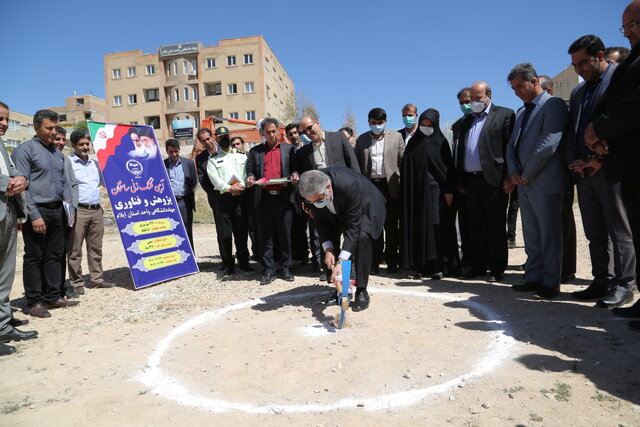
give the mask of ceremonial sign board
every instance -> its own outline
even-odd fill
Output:
[[[115,218],[126,254],[135,288],[137,289],[178,277],[196,273],[199,271],[169,180],[152,127],[135,125],[89,122],[89,128]]]

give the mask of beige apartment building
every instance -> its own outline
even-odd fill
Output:
[[[249,37],[221,40],[218,46],[205,47],[199,42],[184,43],[159,47],[158,53],[146,54],[139,50],[106,54],[104,62],[107,121],[113,123],[145,124],[153,126],[159,139],[173,138],[173,120],[191,120],[192,128],[198,128],[202,119],[211,116],[255,121],[265,116],[270,116],[282,119],[292,110],[295,95],[293,83],[269,46],[262,36]],[[233,130],[248,125],[225,123]]]
[[[93,95],[83,95],[77,96],[74,92],[74,96],[65,98],[65,105],[60,107],[49,107],[49,109],[58,113],[60,126],[73,128],[75,124],[84,120],[89,120],[101,122],[106,121],[106,104],[104,99]]]
[[[33,122],[33,116],[15,111],[11,110],[9,112],[9,119],[8,128],[5,134],[2,138],[8,150],[11,151],[21,143],[34,137],[35,133]]]

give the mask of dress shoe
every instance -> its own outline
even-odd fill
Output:
[[[309,263],[309,258],[307,257],[303,258],[305,259],[299,260],[299,265],[305,265]]]
[[[357,288],[354,301],[351,305],[352,310],[355,312],[361,311],[369,308],[370,298],[366,289],[367,288]]]
[[[29,307],[28,311],[29,315],[36,317],[43,318],[47,318],[51,317],[51,314],[44,305],[43,303],[36,303],[36,304],[30,307]]]
[[[276,278],[275,274],[269,273],[264,273],[260,280],[260,285],[267,285],[273,282]]]
[[[29,323],[29,321],[28,319],[20,320],[13,317],[12,317],[8,323],[11,326],[16,327],[23,326]]]
[[[232,267],[228,267],[224,270],[223,275],[223,277],[227,277],[233,275],[234,273],[234,268]]]
[[[288,282],[292,282],[295,280],[293,275],[292,274],[289,270],[284,270],[282,274],[282,279]]]
[[[623,307],[625,308],[620,307],[612,309],[612,313],[618,316],[628,318],[640,318],[640,299],[636,303],[629,307]]]
[[[320,269],[320,264],[315,260],[313,260],[310,265],[311,271],[319,271]]]
[[[484,270],[476,268],[472,268],[467,271],[467,272],[463,274],[463,278],[468,280],[473,279],[486,274],[486,270],[482,271]]]
[[[225,264],[221,264],[221,265],[217,267],[217,271],[224,271],[226,267],[226,265]]]
[[[379,266],[372,266],[371,269],[371,274],[379,274]]]
[[[12,354],[16,352],[16,348],[12,346],[0,343],[0,356],[4,356]]]
[[[398,269],[397,266],[393,265],[388,265],[387,268],[387,273],[390,274],[394,274],[398,273]]]
[[[0,335],[0,342],[16,341],[32,339],[38,336],[38,331],[21,331],[14,327],[12,330],[7,333]]]
[[[541,286],[533,295],[533,299],[540,300],[550,300],[554,298],[560,294],[560,289],[558,288],[553,288],[545,286]]]
[[[502,281],[504,278],[504,274],[500,273],[496,273],[494,274],[490,274],[487,279],[487,282],[491,283],[498,282]]]
[[[438,280],[442,280],[444,277],[444,273],[440,272],[437,272],[431,276],[431,280],[438,281]]]
[[[79,304],[79,302],[77,301],[68,301],[61,297],[56,300],[52,302],[48,303],[46,303],[46,307],[50,309],[65,308],[75,306]]]
[[[516,248],[516,244],[515,239],[508,239],[507,242],[508,249],[512,249]]]
[[[115,284],[105,281],[101,281],[101,282],[93,283],[88,287],[92,288],[111,288],[115,287]]]
[[[623,287],[616,286],[614,290],[604,299],[597,302],[595,306],[602,308],[612,308],[619,307],[632,302],[634,298],[633,291]]]
[[[513,291],[522,292],[536,291],[543,287],[543,286],[542,282],[530,282],[528,281],[523,284],[517,284],[512,286]]]
[[[337,290],[336,292],[332,292],[328,298],[324,301],[324,305],[327,306],[333,306],[338,305],[338,297]]]
[[[636,330],[636,331],[640,331],[640,321],[630,321],[628,324],[630,328]]]
[[[70,288],[65,290],[65,297],[68,298],[79,298],[79,294],[72,289]]]
[[[575,274],[568,274],[561,277],[561,283],[571,283],[576,278]]]
[[[573,298],[580,300],[590,300],[603,298],[607,296],[610,292],[611,286],[608,282],[599,281],[599,282],[594,281],[585,289],[578,291],[572,293]]]
[[[255,271],[249,264],[248,262],[244,263],[239,263],[239,265],[240,269],[246,272],[251,272]]]
[[[323,269],[320,274],[319,280],[324,283],[325,282],[327,282],[327,276],[325,271]]]

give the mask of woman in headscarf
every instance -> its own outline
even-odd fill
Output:
[[[458,267],[457,238],[455,232],[455,225],[451,222],[447,211],[453,198],[449,183],[453,173],[453,162],[450,147],[439,126],[439,112],[434,109],[427,109],[418,118],[419,128],[409,141],[401,162],[401,187],[403,202],[401,218],[401,254],[403,267],[416,269],[420,274],[425,275],[431,270],[433,280],[443,279],[445,273],[445,260],[450,274],[456,274]]]

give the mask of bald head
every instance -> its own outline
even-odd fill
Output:
[[[640,0],[635,0],[628,4],[623,13],[622,18],[622,27],[624,36],[629,40],[631,48],[636,47],[640,41]]]
[[[318,121],[313,119],[311,115],[305,115],[300,121],[300,132],[305,134],[312,140],[319,143],[322,140],[323,134],[322,130]]]
[[[474,101],[476,96],[482,96],[486,95],[490,100],[491,96],[491,89],[487,83],[481,81],[474,83],[471,87],[470,93],[472,101]]]

